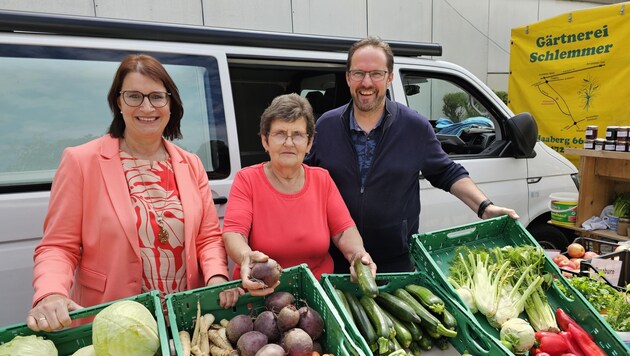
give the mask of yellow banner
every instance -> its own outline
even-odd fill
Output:
[[[531,112],[539,127],[539,139],[558,152],[563,153],[566,147],[584,148],[586,125],[598,125],[598,138],[606,138],[606,126],[630,126],[630,2],[577,11],[511,30],[510,73],[508,87],[509,106],[514,113]],[[579,159],[574,156],[567,156],[577,167]]]

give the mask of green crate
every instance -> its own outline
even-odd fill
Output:
[[[10,341],[16,336],[21,336],[38,335],[54,342],[60,356],[71,355],[79,349],[92,344],[92,322],[72,328],[64,329],[52,332],[35,332],[28,328],[25,323],[17,324],[9,326],[0,330],[0,345]],[[161,300],[157,291],[150,292],[123,299],[136,301],[144,305],[151,311],[157,322],[160,341],[161,346],[156,355],[170,355],[170,351],[167,332]],[[116,301],[112,301],[94,306],[70,312],[70,316],[73,320],[95,316],[99,312]]]
[[[527,231],[521,223],[506,216],[503,216],[456,227],[432,232],[414,235],[411,244],[411,256],[418,271],[425,274],[448,292],[460,305],[466,306],[448,281],[449,269],[455,250],[460,246],[477,247],[495,247],[529,245],[540,246]],[[560,270],[547,256],[543,270],[554,275],[574,298],[570,299],[563,294],[555,283],[548,289],[546,294],[550,305],[554,311],[559,307],[566,311],[569,315],[593,335],[597,343],[609,356],[628,355],[629,350],[623,342],[585,298],[570,285],[562,275]],[[498,339],[500,332],[491,326],[483,315],[478,313],[474,315],[479,323],[487,333]]]
[[[345,324],[306,264],[284,269],[280,279],[280,285],[274,290],[292,293],[296,299],[298,306],[305,304],[319,312],[324,321],[324,333],[318,339],[325,352],[332,353],[336,356],[365,356],[355,344],[345,330]],[[192,334],[197,313],[197,301],[199,301],[202,315],[206,313],[212,313],[218,321],[222,319],[230,320],[234,316],[241,314],[249,314],[256,315],[265,310],[264,303],[265,298],[252,296],[248,292],[240,297],[235,307],[230,309],[223,309],[219,304],[219,293],[224,290],[241,286],[241,280],[237,280],[219,285],[166,295],[167,308],[176,354],[181,356],[182,352],[179,331],[185,330]]]
[[[431,280],[425,274],[415,272],[411,273],[381,273],[376,275],[376,280],[380,291],[391,292],[412,283],[424,286],[429,289],[437,296],[443,299],[446,308],[456,318],[458,325],[458,336],[449,339],[452,346],[461,353],[467,351],[474,355],[502,355],[510,352],[499,342],[490,337],[466,311],[463,307],[451,298]],[[345,309],[336,293],[335,289],[345,292],[349,292],[358,297],[362,295],[358,285],[350,281],[350,274],[324,274],[321,280],[322,286],[343,318],[348,328],[348,333],[354,338],[356,342],[366,353],[371,354],[369,346],[365,340],[360,334],[350,315]]]

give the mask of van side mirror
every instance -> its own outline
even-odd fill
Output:
[[[538,132],[537,124],[530,113],[525,112],[508,119],[506,127],[508,136],[511,140],[512,149],[516,158],[530,158],[535,155],[534,148],[537,140]]]

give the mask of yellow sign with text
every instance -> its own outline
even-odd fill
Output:
[[[586,125],[598,125],[598,138],[606,139],[606,126],[630,126],[630,2],[577,11],[511,30],[510,72],[508,87],[509,106],[513,112],[530,112],[537,122],[540,140],[562,154],[567,147],[578,148],[584,147]],[[574,156],[567,156],[577,167],[579,159]]]

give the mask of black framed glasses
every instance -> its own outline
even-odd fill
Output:
[[[288,138],[291,138],[293,143],[296,145],[302,145],[307,143],[309,135],[305,133],[299,132],[295,132],[290,135],[283,131],[275,132],[269,134],[274,143],[282,145],[286,142]]]
[[[152,106],[156,108],[160,108],[165,106],[168,104],[171,93],[165,92],[152,92],[148,94],[144,94],[138,91],[132,90],[128,90],[124,91],[120,91],[123,100],[128,106],[135,107],[141,106],[146,96]]]
[[[373,82],[379,82],[385,79],[388,72],[389,71],[383,70],[364,71],[360,70],[349,70],[349,76],[351,80],[357,82],[362,81],[367,74]]]

